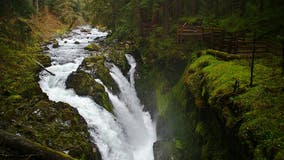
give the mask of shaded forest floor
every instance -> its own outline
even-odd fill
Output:
[[[68,28],[68,25],[64,24],[53,14],[46,8],[43,12],[38,15],[34,15],[30,20],[31,27],[32,29],[32,33],[35,38],[41,41],[44,41],[57,36],[64,33]]]

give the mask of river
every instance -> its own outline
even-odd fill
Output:
[[[155,123],[153,122],[149,113],[143,110],[143,106],[137,96],[135,88],[135,82],[134,78],[136,63],[135,59],[130,55],[126,55],[127,61],[131,67],[128,73],[129,77],[125,77],[119,68],[113,64],[110,64],[109,71],[111,76],[119,87],[120,93],[116,95],[109,91],[108,87],[104,87],[114,107],[114,114],[112,114],[99,105],[89,97],[78,96],[73,89],[66,89],[65,83],[69,75],[77,69],[85,57],[89,56],[89,53],[83,49],[86,46],[93,40],[99,37],[103,37],[107,35],[107,33],[101,32],[94,28],[90,28],[90,26],[81,26],[71,32],[66,36],[68,38],[56,38],[60,46],[59,48],[52,48],[52,46],[47,46],[50,48],[49,52],[52,62],[52,66],[45,68],[56,75],[52,76],[45,71],[40,72],[40,79],[39,83],[43,92],[47,94],[50,100],[57,102],[62,102],[67,103],[78,110],[79,114],[86,120],[91,138],[92,142],[97,145],[102,156],[102,160],[154,160],[153,149],[153,144],[157,139],[156,134]],[[103,85],[104,82],[98,79],[95,80]],[[82,29],[89,30],[89,32],[81,32]],[[74,44],[77,40],[80,44]]]

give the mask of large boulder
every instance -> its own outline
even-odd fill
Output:
[[[106,85],[108,89],[114,93],[118,93],[119,91],[118,87],[116,83],[112,78],[109,72],[109,68],[107,67],[106,58],[102,55],[96,55],[84,59],[84,60],[80,66],[79,65],[79,70],[87,70],[92,72],[94,77],[99,79]]]
[[[92,43],[83,48],[86,50],[91,51],[99,51],[100,49],[99,45],[95,44],[96,43]]]
[[[72,73],[68,78],[66,82],[67,89],[68,88],[73,88],[78,95],[83,96],[89,96],[97,103],[102,106],[110,112],[112,112],[113,108],[110,102],[109,98],[102,85],[96,82],[93,76],[81,70],[79,70],[77,71]]]

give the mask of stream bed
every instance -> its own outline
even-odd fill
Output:
[[[91,138],[92,142],[97,145],[101,154],[103,160],[154,160],[153,149],[153,143],[157,140],[156,133],[155,123],[153,122],[149,113],[143,110],[143,106],[137,96],[134,78],[136,63],[135,59],[130,55],[126,54],[126,57],[129,64],[131,66],[127,77],[124,76],[119,68],[114,64],[110,64],[109,71],[111,76],[118,86],[120,91],[118,95],[113,94],[106,86],[105,89],[114,108],[113,107],[114,114],[109,112],[90,98],[79,96],[75,93],[73,89],[66,89],[65,83],[69,75],[77,69],[84,59],[89,56],[88,51],[83,50],[90,42],[99,37],[103,37],[107,35],[107,33],[101,32],[89,26],[81,26],[71,32],[66,36],[68,38],[59,38],[55,39],[59,42],[59,48],[52,48],[52,45],[48,46],[50,50],[48,51],[52,61],[52,66],[45,68],[56,75],[52,76],[45,71],[40,72],[40,79],[39,83],[43,92],[47,94],[50,100],[57,102],[62,102],[67,103],[78,110],[81,116],[86,120]],[[104,84],[101,80],[96,79],[97,82]],[[90,32],[84,32],[81,30],[87,30]]]

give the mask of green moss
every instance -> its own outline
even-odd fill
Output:
[[[206,132],[204,123],[203,122],[199,122],[199,124],[198,122],[195,129],[195,133],[202,136],[205,136]]]
[[[12,102],[14,102],[22,100],[22,96],[18,95],[12,95],[8,97],[7,101]]]
[[[224,123],[227,128],[232,128],[238,132],[238,138],[242,139],[245,145],[249,146],[248,152],[252,155],[253,159],[271,159],[267,157],[277,157],[283,150],[280,144],[283,144],[284,134],[283,129],[280,127],[283,121],[283,113],[284,95],[283,91],[284,85],[280,67],[271,64],[274,60],[273,56],[269,64],[268,57],[257,59],[256,61],[254,73],[254,86],[249,88],[250,72],[249,61],[245,59],[233,58],[235,60],[226,61],[228,58],[226,53],[218,53],[214,51],[218,56],[212,54],[211,50],[207,50],[198,53],[200,57],[198,58],[186,69],[184,81],[188,88],[197,97],[201,97],[208,102],[209,106],[218,113],[219,118],[224,120]],[[204,135],[203,127],[199,122],[195,130],[199,134]],[[205,145],[201,152],[209,151],[208,150]],[[236,80],[239,84],[239,86],[235,86]],[[203,155],[207,158],[206,154]]]
[[[175,148],[178,149],[184,149],[184,145],[182,141],[178,140],[176,140],[175,143]]]
[[[100,105],[102,106],[110,112],[113,112],[113,108],[111,104],[108,96],[104,88],[101,84],[97,83],[93,77],[93,76],[83,71],[79,70],[77,71],[72,73],[68,78],[66,82],[67,89],[68,88],[73,88],[78,95],[87,96],[91,96],[94,100],[96,102]]]
[[[119,90],[117,85],[109,73],[109,69],[105,66],[105,57],[101,55],[95,55],[97,56],[92,56],[84,59],[83,63],[81,64],[81,68],[83,68],[90,71],[93,71],[96,78],[99,78],[109,89],[115,93],[118,93]]]
[[[120,68],[125,75],[128,71],[129,71],[130,67],[125,56],[125,52],[123,51],[113,51],[110,55],[109,53],[109,58],[110,58],[112,62]]]
[[[100,49],[100,48],[97,44],[93,43],[90,44],[83,48],[86,50],[91,51],[99,51]]]
[[[54,40],[52,46],[54,48],[58,48],[60,46],[57,40]]]
[[[158,87],[155,92],[156,92],[156,97],[157,107],[159,115],[163,116],[164,114],[165,116],[165,113],[169,104],[169,98],[167,94],[163,93],[162,92]]]

